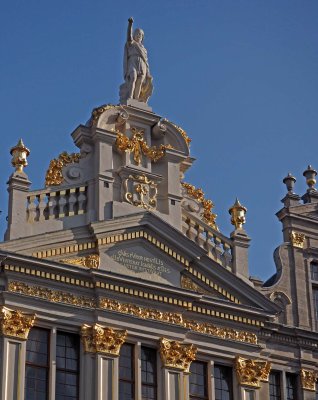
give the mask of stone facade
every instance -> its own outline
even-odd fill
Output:
[[[126,343],[133,345],[133,390],[135,399],[179,400],[193,398],[220,399],[215,365],[229,367],[232,393],[227,398],[242,400],[270,400],[270,387],[275,372],[278,389],[284,399],[292,392],[295,399],[316,400],[316,383],[318,367],[318,296],[315,301],[318,284],[318,195],[312,183],[302,200],[290,188],[277,215],[283,226],[283,243],[275,252],[277,274],[265,283],[249,278],[248,267],[249,238],[243,227],[246,209],[237,201],[231,209],[234,230],[229,238],[219,232],[212,202],[206,199],[202,190],[184,182],[184,175],[193,162],[189,149],[190,139],[182,128],[154,113],[149,107],[135,100],[129,105],[104,105],[94,110],[87,124],[80,126],[71,134],[79,153],[62,153],[49,164],[44,190],[31,191],[29,179],[24,170],[28,153],[22,142],[12,149],[15,170],[8,182],[9,201],[8,224],[4,242],[0,244],[1,273],[0,358],[1,399],[32,400],[26,366],[31,366],[30,334],[39,327],[49,339],[49,350],[45,367],[47,384],[44,392],[47,399],[60,398],[58,383],[61,332],[71,333],[80,338],[77,380],[74,399],[87,400],[95,399],[114,400],[121,399],[121,348]],[[156,397],[142,395],[145,386],[141,370],[143,345],[156,353]],[[193,365],[204,365],[204,397],[194,397]],[[287,384],[292,374],[295,386],[292,390]]]

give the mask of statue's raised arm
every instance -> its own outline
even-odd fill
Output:
[[[142,29],[136,28],[133,34],[132,27],[134,22],[132,17],[128,18],[127,39],[124,54],[124,75],[125,83],[120,86],[120,102],[123,103],[130,99],[134,99],[146,103],[151,95],[153,90],[152,81],[149,68],[147,52],[143,44],[144,37],[144,33]]]
[[[133,35],[132,31],[133,21],[134,21],[132,17],[131,16],[128,20],[127,37],[127,42],[130,43],[133,41]]]

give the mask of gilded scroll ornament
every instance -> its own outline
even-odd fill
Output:
[[[27,339],[29,332],[31,328],[34,324],[36,318],[35,314],[30,314],[24,313],[18,310],[11,310],[5,307],[2,307],[0,315],[0,324],[1,334],[7,336],[23,339]]]
[[[188,372],[191,364],[191,362],[195,360],[197,351],[197,347],[192,344],[184,344],[180,342],[171,340],[164,338],[160,338],[160,354],[162,362],[165,367],[179,369],[183,371]]]
[[[110,109],[113,109],[117,107],[116,105],[111,104],[107,104],[93,109],[91,117],[92,123],[94,125],[96,125],[101,114]]]
[[[43,299],[49,301],[53,303],[62,303],[72,305],[77,307],[92,308],[96,308],[96,302],[94,298],[86,296],[79,296],[72,294],[68,292],[50,289],[45,287],[32,285],[28,285],[24,283],[15,281],[9,281],[9,291]]]
[[[203,212],[201,215],[202,220],[214,229],[219,230],[216,224],[216,219],[217,215],[211,212],[214,207],[214,205],[212,201],[205,198],[203,190],[200,188],[195,188],[195,186],[185,182],[181,182],[182,186],[186,191],[188,195],[198,201],[203,207]]]
[[[188,147],[189,147],[192,140],[191,139],[183,129],[179,126],[175,124],[167,119],[164,118],[163,121],[165,121],[169,123],[178,130],[178,131],[184,139]]]
[[[149,147],[146,141],[143,136],[145,130],[132,127],[131,129],[132,135],[131,139],[122,133],[117,133],[116,145],[119,150],[126,152],[132,152],[134,160],[137,165],[141,165],[142,155],[143,155],[150,159],[151,161],[156,162],[160,159],[165,155],[165,150],[171,148],[171,145],[160,145],[160,147],[153,146]]]
[[[85,267],[93,269],[98,269],[100,265],[100,256],[97,254],[89,254],[91,255],[80,257],[74,258],[70,258],[59,260],[59,262],[67,264],[76,265]]]
[[[242,385],[254,387],[259,388],[260,386],[260,382],[268,382],[270,370],[271,370],[271,363],[267,361],[262,361],[247,359],[237,356],[236,359],[235,366],[239,383]]]
[[[201,333],[226,340],[231,340],[253,344],[257,344],[257,336],[253,333],[244,331],[236,330],[229,328],[219,327],[209,323],[203,323],[184,318],[181,313],[163,312],[156,309],[142,307],[127,303],[122,303],[112,299],[102,297],[99,301],[100,308],[121,313],[135,316],[144,319],[150,319],[168,323],[186,328],[194,332]]]
[[[295,231],[291,231],[290,236],[290,240],[293,247],[302,249],[304,248],[305,238],[305,234],[300,233]]]
[[[194,282],[193,280],[186,276],[182,275],[181,278],[181,288],[189,290],[202,294],[211,294],[211,292],[205,290]]]
[[[20,139],[17,144],[17,145],[12,148],[11,147],[10,153],[12,157],[11,163],[13,167],[15,167],[17,172],[23,172],[23,168],[27,166],[28,165],[27,158],[30,154],[30,150],[25,146],[22,140],[23,139]]]
[[[45,184],[47,188],[47,186],[60,185],[64,180],[64,178],[62,172],[63,167],[69,164],[74,163],[78,163],[81,157],[81,153],[75,153],[69,154],[66,152],[62,152],[58,157],[57,159],[54,159],[50,161],[49,167],[46,173]]]
[[[146,209],[152,209],[156,208],[157,202],[157,185],[154,181],[150,179],[144,174],[140,175],[131,175],[124,181],[125,193],[125,200],[132,205]]]
[[[304,390],[312,391],[316,391],[316,382],[318,378],[318,372],[313,370],[301,369],[300,373],[301,379],[301,385]]]
[[[81,328],[82,341],[86,352],[90,352],[95,353],[95,352],[112,355],[118,356],[122,345],[124,343],[127,336],[127,330],[117,330],[97,324],[92,325],[92,326],[84,324]]]

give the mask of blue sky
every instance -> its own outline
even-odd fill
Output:
[[[136,25],[144,29],[155,91],[149,102],[154,111],[182,126],[192,139],[191,153],[197,160],[185,179],[203,189],[208,197],[214,201],[220,230],[228,236],[232,230],[228,210],[237,196],[248,209],[246,230],[252,239],[250,251],[250,273],[266,279],[274,272],[273,251],[282,241],[281,226],[274,214],[282,207],[280,200],[286,192],[282,180],[289,170],[297,177],[296,192],[302,196],[307,189],[302,174],[309,163],[317,167],[318,93],[318,2],[314,0],[299,1],[289,0],[126,1],[41,0],[11,1],[1,3],[0,30],[0,99],[1,133],[0,158],[1,162],[0,229],[4,231],[7,204],[6,181],[11,172],[9,150],[21,136],[31,151],[27,171],[34,189],[43,187],[45,173],[50,160],[63,150],[76,151],[69,134],[77,125],[86,122],[92,109],[101,104],[118,102],[118,89],[122,81],[122,58],[128,17],[133,15]]]

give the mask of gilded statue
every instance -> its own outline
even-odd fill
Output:
[[[123,65],[125,82],[120,87],[120,102],[122,103],[130,99],[134,99],[138,101],[146,103],[151,95],[153,90],[152,79],[149,68],[147,51],[143,44],[144,36],[144,31],[138,27],[133,34],[133,19],[131,16],[128,20],[127,39],[124,51],[124,60]]]

